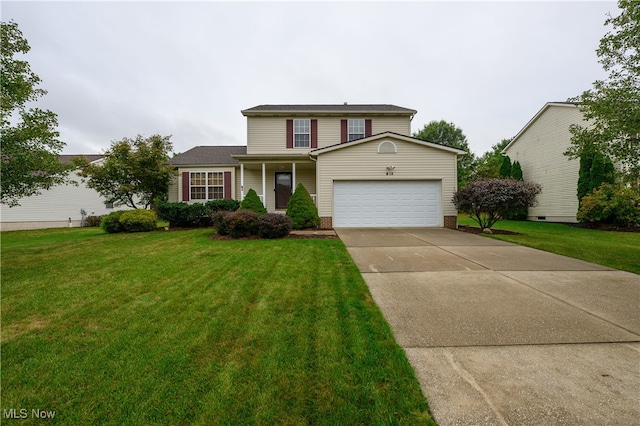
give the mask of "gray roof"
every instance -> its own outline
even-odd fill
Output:
[[[72,161],[74,158],[83,157],[89,162],[93,162],[102,158],[103,158],[103,155],[97,154],[73,154],[71,155],[65,154],[61,155],[59,155],[59,161],[64,164],[64,163],[68,163]]]
[[[235,165],[240,163],[237,160],[231,157],[231,155],[246,154],[246,146],[197,146],[189,150],[170,159],[166,164],[177,166],[202,165]]]
[[[302,112],[319,113],[365,113],[388,114],[405,114],[412,115],[418,111],[406,108],[388,104],[345,104],[333,104],[287,105],[259,105],[242,111],[242,115],[250,115],[266,113],[298,113]]]

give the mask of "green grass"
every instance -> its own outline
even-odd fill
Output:
[[[145,424],[434,424],[413,371],[340,240],[213,241],[208,230],[107,235],[97,228],[2,232],[2,348],[2,408],[54,410],[53,424]],[[30,417],[20,424],[34,424],[42,421]]]
[[[520,234],[516,235],[492,234],[490,237],[559,254],[603,265],[609,267],[640,274],[640,233],[604,231],[573,227],[563,224],[555,223],[500,220],[492,229],[513,231]],[[477,227],[477,223],[465,216],[461,215],[458,222],[462,225],[469,225]]]

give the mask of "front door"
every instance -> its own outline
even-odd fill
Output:
[[[292,172],[275,172],[275,205],[276,209],[286,209],[290,197],[292,192]]]

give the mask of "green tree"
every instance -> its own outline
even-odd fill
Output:
[[[55,185],[70,182],[67,173],[70,167],[59,162],[59,155],[65,143],[58,139],[57,124],[57,115],[50,111],[37,108],[27,108],[28,104],[36,101],[47,92],[37,86],[42,81],[31,69],[27,61],[17,59],[16,55],[29,53],[30,46],[15,22],[1,22],[1,29],[1,95],[0,142],[2,150],[0,154],[0,202],[12,206],[19,205],[19,199],[40,193]]]
[[[511,142],[511,139],[503,139],[502,141],[496,144],[492,145],[491,150],[485,152],[482,156],[477,159],[475,171],[476,177],[481,178],[498,178],[500,175],[500,170],[503,160],[502,150]]]
[[[469,147],[467,138],[461,129],[454,124],[443,120],[439,121],[432,121],[426,125],[419,132],[414,132],[413,137],[442,145],[459,149],[466,151],[466,153],[458,158],[457,165],[458,187],[463,187],[472,179],[474,172],[475,160],[475,156]]]
[[[249,210],[254,212],[258,214],[258,215],[262,215],[267,213],[267,211],[255,190],[249,189],[243,200],[241,201],[240,208],[242,210]]]
[[[522,168],[519,162],[520,161],[515,161],[512,166],[511,173],[511,177],[516,180],[522,181],[523,180],[523,173]]]
[[[595,151],[583,152],[580,158],[580,165],[577,192],[578,199],[580,203],[584,196],[589,194],[604,183],[615,184],[615,172],[613,164],[610,159],[601,153]]]
[[[510,178],[512,175],[512,166],[510,158],[508,156],[504,156],[503,159],[501,166],[500,165],[499,176],[502,178]]]
[[[76,159],[76,165],[80,166],[81,176],[88,178],[87,186],[94,189],[109,202],[119,205],[124,205],[134,208],[148,208],[155,199],[166,199],[170,182],[178,174],[172,167],[165,164],[172,147],[169,136],[154,135],[146,138],[139,135],[134,139],[125,138],[120,141],[113,142],[109,150],[105,151],[103,164],[90,164],[83,158]]]
[[[618,6],[622,11],[618,17],[609,16],[604,25],[611,25],[612,29],[602,38],[596,51],[603,68],[608,74],[607,79],[594,81],[592,89],[586,91],[571,100],[578,103],[589,126],[574,125],[570,126],[572,146],[564,153],[571,158],[579,158],[584,152],[596,149],[622,165],[622,178],[636,187],[640,178],[640,145],[638,139],[640,128],[640,54],[638,50],[640,43],[640,2],[633,0],[618,0]]]

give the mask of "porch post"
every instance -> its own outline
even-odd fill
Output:
[[[244,198],[244,164],[242,163],[240,163],[240,200],[243,200]]]
[[[292,191],[295,191],[296,183],[296,164],[294,161],[292,164]]]
[[[265,163],[262,163],[262,189],[263,199],[263,203],[266,209],[267,200],[266,199],[266,170]]]

